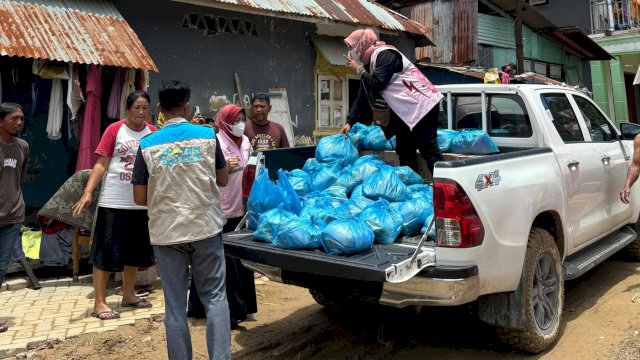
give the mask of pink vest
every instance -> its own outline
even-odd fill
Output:
[[[403,66],[402,72],[394,74],[388,85],[381,93],[382,96],[394,112],[412,129],[433,107],[437,106],[443,96],[423,74],[402,54],[398,52],[402,56]],[[382,46],[374,51],[371,57],[371,73],[373,73],[375,68],[377,55],[384,50],[392,50],[397,51],[394,47]]]
[[[228,175],[228,184],[224,187],[219,187],[221,203],[222,217],[228,219],[243,216],[244,212],[242,201],[242,185],[243,171],[238,171]],[[224,157],[228,160],[229,158],[236,157],[240,157],[240,162],[239,166],[245,167],[247,163],[252,150],[249,139],[243,135],[242,139],[241,148],[239,149],[236,143],[225,133],[221,131],[217,133],[219,146],[220,146]]]

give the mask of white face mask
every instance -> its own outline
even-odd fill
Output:
[[[358,54],[355,49],[353,49],[349,51],[348,55],[350,59],[356,61],[360,61],[359,55]]]
[[[240,123],[233,125],[230,128],[230,132],[236,137],[241,137],[244,133],[246,125],[245,122],[240,122]]]

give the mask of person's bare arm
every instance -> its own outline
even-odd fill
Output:
[[[83,194],[77,203],[73,207],[73,215],[76,216],[80,214],[82,210],[89,207],[91,203],[94,190],[100,183],[109,165],[110,158],[103,156],[99,156],[92,170],[92,172],[85,188]]]
[[[227,185],[228,181],[228,163],[227,165],[221,169],[216,169],[216,184],[221,187],[223,187]]]
[[[137,205],[142,206],[147,206],[147,185],[135,185],[134,183],[133,188],[133,195],[134,201]]]
[[[629,167],[626,181],[622,190],[620,194],[621,201],[626,204],[628,204],[630,195],[631,188],[638,178],[640,174],[640,135],[636,135],[634,142],[634,150],[633,154],[632,161]]]

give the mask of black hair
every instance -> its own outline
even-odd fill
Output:
[[[163,82],[161,86],[158,91],[158,96],[161,108],[165,110],[170,111],[184,104],[190,100],[190,87],[186,84],[178,80],[169,81]]]
[[[205,119],[205,123],[215,123],[215,120],[213,118],[209,117],[208,117],[206,118]]]
[[[270,99],[268,95],[264,93],[258,93],[254,95],[251,101],[252,106],[253,104],[256,100],[258,100],[266,102],[267,105],[270,105]]]
[[[6,102],[1,104],[0,105],[0,118],[4,118],[5,116],[18,110],[18,109],[22,111],[24,114],[24,110],[22,106],[16,103]]]
[[[140,90],[136,90],[138,91],[134,91],[129,94],[126,100],[126,108],[130,110],[134,103],[138,98],[142,98],[146,99],[148,103],[152,103],[151,102],[150,98],[147,92]]]

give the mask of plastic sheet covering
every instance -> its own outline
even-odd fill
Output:
[[[290,219],[285,223],[280,226],[274,238],[273,243],[275,246],[287,249],[300,249],[313,250],[321,246],[322,231],[326,225],[321,220],[313,218],[300,217]]]
[[[394,207],[390,205],[388,201],[384,200],[380,200],[365,208],[359,218],[363,221],[371,228],[374,234],[374,241],[377,243],[386,244],[390,244],[394,242],[402,230],[403,222],[402,214]]]
[[[257,175],[250,193],[247,204],[248,212],[248,228],[254,230],[257,228],[260,215],[267,211],[275,208],[282,204],[284,200],[282,193],[276,185],[269,179],[267,168],[262,168]]]
[[[395,172],[395,169],[389,166],[386,166],[381,168],[362,184],[363,194],[367,197],[374,200],[383,199],[393,202],[405,201],[411,198],[410,192]]]
[[[260,215],[260,216],[257,228],[253,234],[253,238],[267,242],[272,242],[275,235],[281,225],[296,217],[294,214],[283,209],[283,205],[279,207],[268,211]]]
[[[316,159],[320,162],[326,163],[335,162],[339,163],[341,167],[345,167],[353,163],[359,156],[357,148],[352,143],[350,139],[342,134],[337,134],[324,137],[320,140],[316,148]]]
[[[364,222],[356,218],[350,218],[337,220],[327,225],[323,231],[321,243],[326,252],[331,255],[349,255],[369,250],[373,244],[374,240],[374,233]]]
[[[489,135],[485,132],[481,130],[471,129],[464,129],[451,141],[451,152],[460,154],[479,155],[497,153],[500,151]]]

